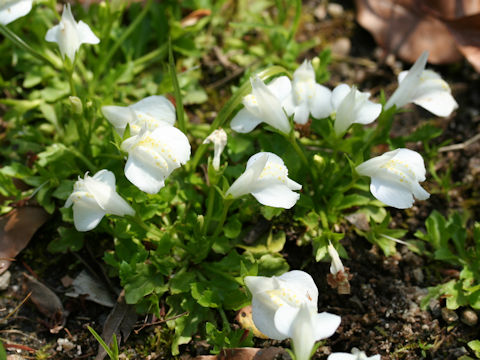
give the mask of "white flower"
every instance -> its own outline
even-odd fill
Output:
[[[351,355],[350,353],[333,353],[328,356],[327,360],[381,360],[381,356],[377,354],[369,357],[362,351],[356,348],[354,348],[353,347]]]
[[[398,109],[411,102],[420,106],[438,116],[447,117],[459,106],[451,94],[450,86],[437,74],[433,71],[425,69],[428,57],[428,52],[424,52],[417,60],[409,71],[402,71],[398,76],[399,86],[386,103],[385,109],[390,109],[394,104]]]
[[[117,133],[122,137],[128,123],[131,136],[138,134],[144,126],[148,130],[153,131],[158,127],[166,125],[174,125],[176,118],[175,107],[165,96],[149,96],[129,106],[116,106],[112,105],[106,106],[102,106],[101,110],[103,114],[114,127]]]
[[[334,246],[330,243],[329,244],[327,248],[329,254],[331,258],[330,274],[335,275],[340,272],[345,272],[345,270],[338,253]]]
[[[295,354],[298,360],[308,360],[315,342],[333,335],[339,325],[341,320],[339,316],[325,312],[317,313],[318,290],[311,276],[303,271],[294,270],[277,277],[249,276],[245,277],[245,283],[252,294],[252,314],[254,323],[258,330],[272,339],[281,340],[292,337]]]
[[[71,7],[70,4],[65,4],[61,20],[59,24],[48,30],[45,40],[49,42],[56,42],[60,49],[61,54],[63,58],[67,55],[73,63],[77,51],[83,43],[93,44],[97,44],[100,42],[99,38],[95,35],[87,24],[82,21],[76,22],[71,11]]]
[[[334,129],[337,136],[342,135],[353,123],[366,124],[372,123],[381,113],[381,104],[376,104],[368,100],[371,95],[367,92],[360,92],[354,87],[351,88],[345,84],[339,85],[333,90],[331,99],[332,103],[333,111],[336,115],[334,125]]]
[[[299,124],[306,124],[311,113],[314,118],[320,119],[328,117],[332,111],[330,99],[331,97],[331,91],[324,86],[317,84],[315,80],[315,73],[310,61],[305,60],[303,64],[294,72],[293,79],[292,90],[282,104],[288,116],[294,115],[294,121]]]
[[[421,201],[429,198],[430,194],[420,186],[419,182],[424,181],[426,172],[423,158],[417,152],[403,148],[388,152],[380,156],[368,160],[356,167],[356,171],[361,175],[372,177],[370,189],[375,198],[390,206],[402,209],[411,207],[414,201],[413,196]]]
[[[289,209],[295,205],[300,195],[292,190],[300,190],[303,186],[288,178],[288,170],[284,164],[283,160],[275,154],[267,152],[261,152],[252,156],[247,163],[246,170],[230,187],[226,192],[226,196],[230,195],[236,198],[246,194],[251,193],[261,204],[273,207],[277,207]]]
[[[2,0],[0,3],[0,24],[6,25],[15,20],[26,15],[31,11],[32,7],[33,0]]]
[[[209,143],[214,143],[214,156],[212,164],[215,170],[218,170],[220,166],[220,157],[227,143],[227,136],[226,132],[222,129],[217,129],[212,132],[203,142],[204,144]]]
[[[79,178],[74,185],[74,190],[65,203],[65,207],[69,207],[73,204],[74,225],[78,231],[88,231],[96,227],[106,213],[120,216],[129,215],[134,215],[134,211],[128,203],[116,193],[115,184],[115,175],[110,171],[104,169],[97,172],[92,178],[86,173],[84,179]]]
[[[259,123],[264,122],[282,132],[288,134],[291,129],[288,119],[281,105],[282,101],[286,98],[291,90],[291,83],[287,76],[278,77],[266,86],[259,77],[255,76],[250,79],[252,87],[252,93],[243,98],[243,103],[245,107],[238,112],[232,120],[230,126],[234,131],[242,133],[247,133],[253,130]]]
[[[187,137],[178,129],[172,126],[164,125],[150,131],[145,128],[141,130],[138,134],[127,139],[122,144],[122,149],[128,152],[128,158],[125,168],[125,177],[141,190],[148,193],[153,194],[157,193],[164,185],[165,178],[169,176],[172,171],[189,161],[191,149]]]

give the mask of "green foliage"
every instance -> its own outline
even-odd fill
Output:
[[[419,231],[415,233],[416,237],[428,243],[433,251],[430,255],[436,260],[444,262],[461,269],[459,279],[455,280],[429,288],[429,295],[422,300],[422,306],[426,307],[430,299],[445,296],[448,309],[454,309],[468,305],[475,309],[480,309],[480,223],[476,222],[473,225],[473,230],[469,231],[467,227],[468,217],[457,212],[452,213],[447,219],[437,211],[433,211],[426,221],[426,233]]]

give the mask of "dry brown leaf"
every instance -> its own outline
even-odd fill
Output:
[[[429,62],[437,64],[453,62],[460,60],[461,55],[456,46],[456,41],[447,28],[441,21],[429,15],[412,1],[404,0],[400,1],[392,0],[356,0],[357,10],[357,21],[372,34],[378,44],[388,51],[394,53],[402,59],[413,63],[425,50],[429,50]]]
[[[473,15],[453,20],[445,21],[446,25],[455,38],[459,49],[476,70],[478,72],[480,72],[480,14]]]
[[[125,304],[124,291],[122,291],[117,300],[116,304],[108,316],[104,325],[103,331],[101,336],[107,344],[110,344],[113,338],[113,334],[115,334],[118,342],[120,344],[122,340],[126,341],[132,330],[137,318],[137,314],[133,305]],[[107,354],[103,347],[99,346],[98,352],[95,360],[103,360]]]
[[[204,17],[212,15],[211,14],[211,10],[209,9],[197,9],[189,14],[184,18],[181,21],[181,26],[183,27],[187,27],[195,25],[198,21]]]
[[[262,349],[246,347],[244,348],[223,349],[219,354],[215,355],[204,355],[195,357],[193,360],[270,360],[274,359],[281,360],[291,360],[291,358],[287,352],[283,348],[275,347],[271,347]]]
[[[429,50],[429,62],[437,64],[457,62],[463,54],[479,73],[480,71],[480,0],[356,0],[357,8],[357,21],[364,27],[371,32],[378,44],[388,51],[395,54],[404,60],[414,62],[424,50]]]
[[[45,223],[48,218],[48,214],[41,207],[26,206],[24,207],[15,208],[7,214],[0,218],[0,274],[7,270],[11,263],[11,259],[16,257],[19,252],[24,249],[29,242],[36,231]]]
[[[252,313],[252,309],[251,305],[248,305],[239,310],[235,318],[235,320],[239,323],[242,328],[247,330],[252,331],[254,336],[264,339],[268,339],[268,337],[259,331],[256,327],[253,321]]]
[[[25,293],[31,293],[29,300],[33,303],[41,313],[48,317],[49,320],[47,324],[49,327],[51,333],[57,333],[65,326],[66,316],[62,303],[56,294],[45,285],[33,277],[27,274],[23,274],[24,276],[23,289]]]

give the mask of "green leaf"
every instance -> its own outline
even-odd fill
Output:
[[[135,304],[141,300],[144,297],[154,292],[160,295],[164,293],[168,287],[164,284],[163,277],[152,264],[141,263],[132,268],[124,262],[120,265],[120,274],[125,291],[125,299],[128,304]]]
[[[219,292],[215,291],[210,288],[208,283],[202,282],[197,282],[190,285],[192,297],[197,300],[198,304],[204,307],[216,308],[221,306],[223,299],[219,296]]]
[[[225,224],[223,229],[224,233],[227,238],[234,239],[238,237],[239,236],[242,229],[242,224],[238,218],[237,216],[230,218],[228,222]]]
[[[478,358],[480,358],[480,340],[474,340],[467,343],[467,345],[475,352],[475,356]]]
[[[343,198],[336,207],[339,210],[348,209],[355,206],[360,206],[369,204],[371,202],[371,198],[368,196],[363,195],[359,194],[351,194],[344,197]]]
[[[72,228],[59,227],[58,230],[60,237],[53,240],[49,243],[47,248],[49,252],[56,253],[65,253],[68,251],[79,251],[83,247],[84,241],[84,234]]]

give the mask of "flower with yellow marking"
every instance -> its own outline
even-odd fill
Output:
[[[425,175],[426,171],[423,159],[417,152],[407,149],[399,149],[385,153],[380,156],[368,160],[356,167],[356,171],[361,175],[371,177],[371,182],[370,189],[373,195],[379,200],[390,206],[402,209],[412,207],[415,198],[421,200],[425,200],[429,198],[429,193],[422,188],[419,183],[425,180]]]

